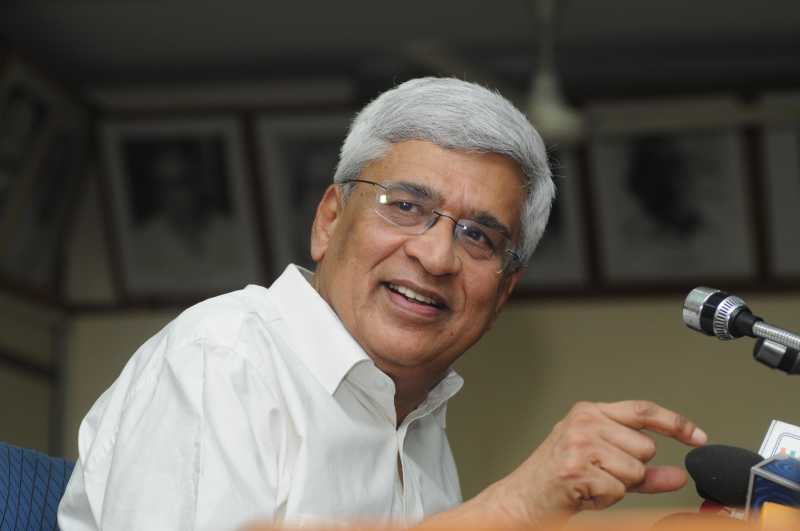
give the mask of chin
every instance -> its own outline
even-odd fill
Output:
[[[368,353],[372,359],[379,360],[383,363],[406,367],[416,366],[424,363],[429,360],[429,353],[427,356],[421,352],[417,352],[407,349],[398,348],[397,345],[403,343],[399,340],[391,343],[393,344],[387,347],[382,345],[374,345],[368,349]]]

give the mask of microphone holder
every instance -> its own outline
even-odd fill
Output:
[[[790,348],[767,339],[759,338],[754,346],[753,355],[754,359],[771,368],[780,370],[788,374],[800,374],[800,350]]]

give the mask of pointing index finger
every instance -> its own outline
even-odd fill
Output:
[[[635,429],[647,429],[676,439],[686,444],[694,446],[702,446],[708,441],[705,432],[684,416],[660,406],[654,402],[643,400],[632,400],[612,403],[598,403],[597,405],[602,412],[614,421]]]

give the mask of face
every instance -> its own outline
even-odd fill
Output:
[[[376,186],[359,183],[345,202],[340,186],[332,186],[326,192],[319,206],[312,231],[312,256],[318,264],[315,280],[317,290],[332,307],[353,337],[358,341],[379,368],[396,379],[413,378],[435,383],[453,362],[489,328],[511,292],[520,274],[497,274],[496,261],[475,261],[453,240],[453,222],[443,218],[422,235],[409,235],[385,220],[375,212]],[[424,141],[407,141],[393,146],[384,158],[367,166],[359,178],[379,182],[408,182],[426,187],[441,198],[438,211],[458,219],[474,219],[488,214],[508,228],[513,242],[518,242],[520,234],[519,217],[524,196],[520,171],[516,163],[503,156],[447,150]],[[419,297],[433,304],[412,300]]]

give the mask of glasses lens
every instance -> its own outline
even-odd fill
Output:
[[[507,247],[507,238],[500,232],[470,220],[459,220],[456,230],[457,238],[459,242],[467,251],[471,257],[484,260],[497,255],[501,261]]]
[[[518,270],[521,266],[518,254],[514,251],[508,249],[503,255],[502,263],[501,267],[498,271],[498,273],[512,273]]]
[[[396,225],[414,230],[424,231],[432,215],[433,207],[427,197],[414,191],[401,186],[390,186],[379,191],[377,198],[377,212],[386,220]]]

